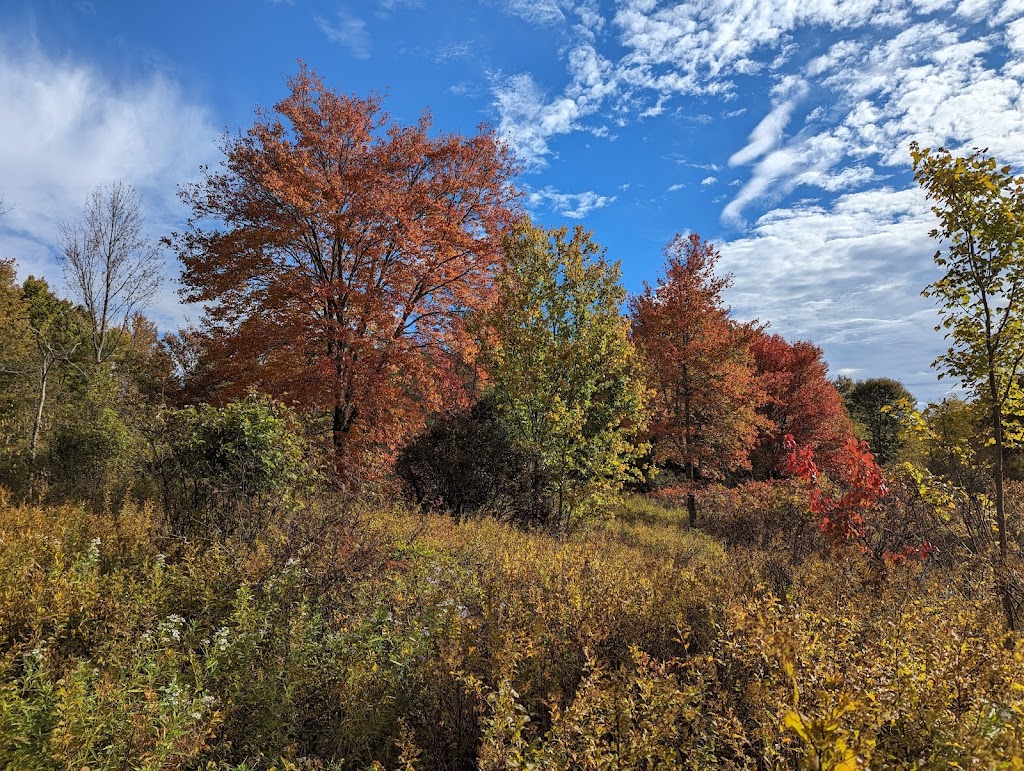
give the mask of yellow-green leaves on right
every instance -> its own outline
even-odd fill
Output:
[[[966,157],[955,157],[945,149],[931,150],[912,143],[911,150],[915,179],[924,189],[941,226],[930,233],[945,246],[935,253],[935,263],[944,270],[944,275],[924,289],[924,295],[938,299],[941,324],[937,329],[945,329],[951,347],[935,361],[941,373],[958,379],[987,409],[993,461],[992,474],[995,485],[996,519],[1002,575],[1007,575],[1009,554],[1006,530],[1004,492],[1004,447],[1014,444],[1021,435],[1019,424],[1024,402],[1019,382],[1024,370],[1024,177],[1014,176],[1009,166],[1001,166],[981,149]],[[1017,582],[1006,579],[1000,586],[1007,625],[1016,629],[1024,601],[1011,588]]]

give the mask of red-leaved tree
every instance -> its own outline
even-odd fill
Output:
[[[827,364],[823,361],[821,349],[806,341],[788,342],[778,335],[760,333],[751,343],[751,353],[759,381],[765,393],[765,399],[759,410],[767,420],[762,426],[752,458],[755,475],[763,479],[784,472],[790,452],[785,443],[785,437],[790,434],[802,448],[811,450],[827,470],[831,470],[849,440],[855,437],[855,430],[839,393],[827,377]]]
[[[226,159],[219,171],[204,170],[204,181],[184,188],[180,196],[193,209],[188,229],[170,238],[184,262],[184,299],[204,303],[201,382],[208,398],[227,399],[254,387],[323,417],[342,473],[356,473],[372,448],[387,453],[415,431],[458,382],[460,360],[469,340],[462,323],[468,311],[488,301],[500,252],[499,234],[510,219],[517,194],[510,183],[515,168],[511,157],[493,133],[431,135],[429,114],[412,125],[397,124],[383,110],[379,96],[364,98],[330,91],[315,73],[303,66],[288,83],[292,92],[269,111],[260,111],[248,132],[225,140]]]
[[[828,486],[823,486],[813,449],[799,446],[791,433],[784,436],[784,446],[788,454],[784,471],[808,482],[809,491],[808,508],[818,519],[818,527],[832,545],[855,545],[864,553],[890,564],[897,564],[911,559],[924,560],[937,551],[926,539],[914,545],[905,545],[895,552],[880,546],[878,526],[884,517],[883,504],[889,497],[889,489],[882,469],[877,463],[866,442],[850,438],[834,457]],[[901,501],[889,501],[898,508]]]
[[[719,277],[713,272],[720,256],[712,245],[695,234],[685,237],[677,235],[665,250],[666,261],[665,276],[630,300],[632,338],[645,363],[650,387],[654,391],[653,414],[649,429],[656,463],[680,468],[687,482],[687,502],[690,525],[696,525],[695,482],[721,478],[726,472],[749,467],[749,452],[765,419],[755,411],[763,397],[750,363],[749,344],[758,327],[733,321],[720,293],[731,283],[728,276]]]

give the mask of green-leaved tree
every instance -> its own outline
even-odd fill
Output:
[[[1004,488],[1005,447],[1024,439],[1024,429],[1015,417],[1024,414],[1024,392],[1021,388],[1024,359],[1024,177],[1014,176],[1009,166],[1001,166],[982,149],[964,157],[955,157],[945,149],[931,150],[912,143],[911,152],[916,181],[923,187],[941,224],[930,233],[944,245],[933,258],[945,273],[923,291],[926,296],[937,298],[942,321],[938,329],[945,329],[951,347],[935,361],[941,375],[956,378],[987,407],[989,442],[992,446],[996,522],[1000,562],[997,570],[1006,620],[1011,629],[1018,627],[1017,610],[1010,586]]]
[[[608,263],[601,248],[584,228],[545,230],[525,222],[513,227],[505,243],[507,265],[498,277],[498,302],[489,316],[492,344],[486,356],[494,397],[516,443],[534,460],[534,502],[551,526],[564,534],[572,520],[585,514],[634,473],[634,463],[642,451],[634,438],[645,422],[646,390],[638,374],[636,353],[627,336],[628,324],[620,309],[625,297],[618,263]]]
[[[869,378],[853,382],[844,398],[847,409],[856,424],[860,438],[867,441],[877,461],[883,465],[888,465],[898,460],[906,442],[897,410],[902,401],[912,406],[917,401],[901,382],[888,378]]]

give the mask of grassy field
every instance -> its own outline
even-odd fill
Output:
[[[1021,768],[1024,762],[1024,645],[1005,634],[989,571],[971,561],[884,563],[853,551],[827,550],[805,512],[781,490],[760,510],[725,490],[704,496],[701,531],[684,528],[685,511],[639,496],[623,497],[564,541],[485,518],[461,521],[380,505],[342,506],[313,500],[253,542],[183,543],[167,536],[153,510],[131,507],[102,515],[74,507],[0,506],[0,769],[396,769]]]

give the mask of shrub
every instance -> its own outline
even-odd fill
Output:
[[[145,508],[95,513],[78,506],[14,506],[0,494],[0,768],[36,770],[196,768],[209,771],[393,769],[790,768],[1016,768],[1024,758],[1024,653],[1019,635],[1005,635],[990,573],[971,564],[881,561],[842,545],[788,564],[789,582],[783,594],[770,585],[775,549],[736,545],[726,550],[712,536],[680,527],[685,510],[630,496],[613,505],[614,518],[589,523],[562,540],[487,518],[466,520],[383,509],[297,510],[293,519],[316,521],[316,532],[281,545],[299,526],[272,524],[251,543],[238,537],[161,552],[164,543]]]
[[[106,506],[118,508],[137,480],[140,439],[124,421],[116,409],[115,381],[103,376],[98,377],[89,385],[82,397],[66,408],[64,418],[55,428],[49,439],[43,462],[51,496],[57,500],[81,501],[94,508]]]
[[[508,430],[502,423],[493,400],[486,397],[470,409],[434,419],[425,431],[407,446],[398,459],[396,470],[412,497],[418,504],[449,511],[458,518],[476,512],[484,512],[525,523],[546,521],[550,504],[545,493],[543,476],[533,470],[537,465],[526,452],[518,448]]]
[[[260,397],[251,396],[221,407],[202,405],[167,411],[162,417],[161,435],[153,441],[150,466],[162,493],[164,508],[173,532],[178,535],[196,537],[237,534],[250,538],[265,528],[274,515],[290,502],[290,496],[301,481],[308,481],[310,469],[305,461],[305,444],[298,431],[295,417],[282,405]]]

